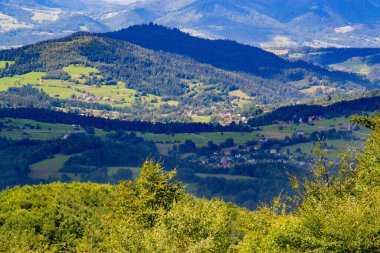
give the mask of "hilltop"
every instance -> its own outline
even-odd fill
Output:
[[[312,77],[320,76],[330,81],[337,82],[344,80],[368,85],[369,83],[355,75],[349,75],[343,72],[336,71],[336,72],[326,70],[317,66],[300,61],[288,61],[281,58],[272,53],[263,50],[257,47],[242,44],[229,40],[213,40],[200,38],[192,36],[179,30],[158,25],[152,24],[134,26],[114,32],[100,34],[100,36],[126,41],[154,50],[160,50],[190,57],[200,62],[209,64],[215,67],[227,70],[244,72],[264,78],[271,79],[280,80],[284,82],[299,81]]]
[[[78,33],[62,39],[47,41],[15,49],[0,51],[0,88],[4,91],[11,87],[19,87],[23,85],[31,85],[46,92],[52,97],[64,100],[83,113],[90,113],[98,116],[103,114],[109,117],[125,117],[129,119],[198,121],[244,121],[240,116],[242,109],[248,106],[283,103],[308,99],[317,96],[340,94],[363,91],[374,86],[369,81],[357,75],[336,71],[330,71],[307,63],[286,61],[270,53],[254,47],[243,45],[230,41],[214,41],[196,38],[176,30],[154,25],[134,27],[114,33],[102,34]],[[227,112],[233,116],[224,115]]]
[[[181,115],[185,116],[200,110],[206,116],[213,112],[220,112],[221,108],[228,109],[239,108],[239,101],[254,101],[258,104],[306,97],[303,93],[292,87],[283,86],[279,81],[273,81],[246,74],[222,70],[179,55],[149,50],[127,42],[106,38],[102,38],[85,33],[71,36],[60,40],[44,42],[22,48],[0,51],[0,59],[8,63],[8,67],[0,69],[0,85],[3,91],[10,87],[18,87],[29,84],[42,89],[53,97],[78,101],[84,108],[86,104],[98,104],[97,109],[101,110],[108,107],[108,111],[118,111],[138,116],[150,115],[154,111],[156,115],[167,114],[173,118]]]

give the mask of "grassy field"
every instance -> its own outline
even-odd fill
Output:
[[[8,63],[8,66],[11,66],[15,64],[15,62],[13,61],[0,61],[0,69],[4,69],[5,68],[7,63]]]
[[[133,175],[133,177],[134,179],[138,177],[140,173],[141,168],[139,167],[107,167],[108,171],[107,172],[109,176],[113,176],[114,175],[121,169],[130,169],[132,171]]]
[[[57,139],[63,137],[64,134],[60,132],[50,131],[32,131],[24,130],[26,131],[17,130],[13,130],[9,131],[1,130],[0,133],[0,137],[11,138],[9,139],[18,140],[25,139],[40,140]]]
[[[105,104],[109,104],[115,107],[123,107],[130,106],[138,100],[142,103],[146,102],[148,107],[157,107],[163,104],[178,106],[179,102],[177,101],[171,101],[163,102],[160,96],[149,94],[143,96],[133,89],[126,88],[124,83],[119,81],[117,85],[84,85],[85,79],[81,78],[81,76],[90,76],[90,73],[100,73],[97,69],[88,67],[71,65],[62,69],[70,74],[75,82],[78,80],[81,82],[77,83],[69,81],[46,79],[41,78],[47,74],[44,72],[33,72],[22,75],[16,75],[12,77],[6,77],[0,78],[0,91],[5,91],[12,87],[19,87],[25,85],[31,85],[36,88],[41,89],[52,97],[63,99],[72,99],[72,95],[79,97],[86,94],[99,98],[94,102]],[[102,77],[98,74],[94,74],[98,78]],[[118,103],[114,103],[111,101],[118,101]]]
[[[338,153],[339,153],[349,146],[352,146],[360,149],[362,148],[364,144],[364,139],[356,141],[336,140],[330,140],[324,141],[327,145],[326,149],[328,158],[332,160],[336,160],[337,158]],[[315,156],[314,149],[315,151],[315,143],[310,142],[308,143],[303,143],[290,146],[284,147],[280,150],[283,152],[287,152],[288,151],[293,154],[297,155],[301,155],[305,154],[310,158],[314,158]]]
[[[309,134],[315,131],[319,131],[331,129],[331,128],[342,129],[350,123],[350,119],[343,117],[339,117],[331,119],[326,119],[319,121],[314,121],[312,125],[303,124],[295,125],[289,125],[282,130],[277,129],[277,131],[284,133],[290,133],[295,130],[299,131],[303,131],[305,134]],[[337,154],[343,148],[348,145],[353,145],[357,147],[361,147],[366,139],[369,135],[370,131],[366,129],[361,128],[360,131],[355,131],[354,134],[359,140],[352,142],[344,140],[327,140],[328,152],[329,158],[335,158]],[[304,143],[290,146],[282,148],[283,153],[288,150],[292,153],[299,154],[301,153],[296,150],[300,150],[303,154],[304,153],[311,157],[315,156],[314,155],[314,144],[310,142],[311,143]],[[276,126],[265,126],[264,129],[269,130],[276,131]]]
[[[321,90],[325,92],[332,92],[336,90],[335,88],[330,87],[322,85],[315,85],[317,86],[312,86],[309,88],[300,90],[301,92],[310,94],[314,94],[319,90]]]
[[[64,67],[63,70],[64,71],[68,73],[68,74],[73,76],[74,75],[81,75],[90,76],[90,73],[98,74],[99,72],[99,70],[95,68],[87,67],[80,65],[69,65],[71,66]]]
[[[231,132],[224,132],[192,134],[177,134],[169,135],[165,134],[135,133],[146,140],[155,142],[158,149],[161,155],[167,155],[168,151],[175,145],[182,143],[189,139],[196,143],[198,147],[207,145],[207,141],[212,141],[217,144],[223,142],[228,138],[233,138],[236,146],[248,142],[246,141],[258,140],[263,137],[270,138],[277,138],[282,139],[286,136],[290,136],[297,131],[302,131],[306,134],[310,134],[311,132],[329,129],[333,127],[338,129],[350,123],[349,118],[339,117],[341,118],[327,119],[319,121],[314,121],[312,125],[304,124],[288,124],[263,126],[258,130],[249,133]],[[22,119],[6,119],[0,119],[3,128],[0,132],[0,136],[15,139],[23,139],[28,138],[32,139],[45,140],[55,138],[60,138],[64,135],[72,132],[74,126],[61,124],[52,124]],[[59,170],[71,156],[60,155],[56,155],[51,158],[32,165],[30,176],[35,179],[47,179],[59,175]],[[369,134],[368,130],[361,129],[360,131],[355,131],[354,135],[361,139],[353,142],[342,140],[326,140],[328,155],[330,159],[336,159],[336,155],[347,145],[351,145],[361,148],[365,139]],[[310,142],[284,147],[280,150],[283,152],[289,152],[295,155],[304,156],[314,158],[314,144]],[[196,174],[200,177],[206,177],[210,176],[222,178],[229,180],[243,179],[252,180],[254,178],[220,174],[222,175],[202,174]],[[131,169],[135,178],[139,175],[139,167],[108,167],[108,174],[111,176],[121,169]],[[96,136],[104,136],[109,133],[96,128]]]
[[[201,178],[205,178],[210,177],[220,178],[228,180],[254,180],[256,179],[251,177],[245,176],[234,175],[224,174],[213,174],[199,173],[195,173],[195,175]]]
[[[34,120],[22,119],[11,119],[5,118],[7,119],[0,119],[0,122],[4,123],[7,126],[16,127],[14,128],[23,126],[26,124],[28,124],[35,127],[40,126],[41,130],[65,130],[69,131],[72,130],[72,126],[71,125],[59,124],[55,124],[40,122]]]
[[[208,141],[212,141],[215,143],[219,144],[224,141],[228,138],[233,138],[236,144],[242,144],[248,141],[257,139],[257,132],[246,133],[232,132],[223,132],[225,133],[217,132],[212,133],[188,134],[177,134],[173,135],[159,134],[144,133],[146,134],[137,133],[137,135],[147,140],[158,142],[183,142],[186,140],[191,140],[197,144],[201,146],[203,145],[207,145]]]
[[[182,143],[187,140],[191,140],[199,146],[207,145],[208,141],[212,141],[219,144],[228,138],[232,138],[236,144],[243,144],[249,141],[257,140],[263,137],[277,139],[282,139],[293,134],[298,131],[303,131],[306,135],[316,131],[326,130],[331,128],[335,128],[339,129],[347,126],[350,122],[348,118],[340,117],[341,118],[327,119],[319,121],[314,121],[312,125],[304,124],[287,124],[262,126],[257,130],[250,132],[220,132],[192,134],[157,134],[136,132],[136,134],[146,140],[156,142],[163,154],[176,143]],[[47,139],[56,136],[61,137],[67,132],[71,132],[74,126],[61,124],[52,124],[22,119],[0,119],[0,123],[4,124],[5,128],[10,128],[0,131],[0,136],[14,136],[16,140],[27,135],[31,138]],[[362,129],[355,135],[360,138],[367,136],[369,132]],[[96,129],[96,136],[103,136],[109,133],[100,129]]]
[[[315,126],[320,127],[326,128],[331,127],[339,127],[350,123],[350,119],[349,118],[341,117],[337,117],[339,118],[326,119],[319,121],[315,121],[314,124]]]
[[[364,63],[359,59],[357,59],[353,58],[341,63],[330,65],[329,67],[335,70],[344,71],[360,74],[366,76],[370,74],[371,72],[371,67],[368,65]]]
[[[31,172],[30,172],[29,176],[34,179],[47,179],[50,177],[56,177],[59,175],[59,171],[64,165],[67,160],[74,155],[69,156],[60,154],[57,154],[52,158],[45,160],[39,162],[34,164],[30,167]]]
[[[22,75],[16,75],[12,77],[6,77],[0,78],[0,91],[4,91],[11,87],[15,87],[29,84],[32,85],[37,85],[39,84],[41,79],[47,73],[43,72],[32,72]]]
[[[238,97],[242,99],[251,99],[251,97],[249,95],[244,92],[240,90],[234,90],[236,91],[229,92],[229,96]]]
[[[193,122],[197,122],[206,123],[210,122],[211,118],[210,116],[193,116],[192,119]]]
[[[212,141],[215,143],[219,144],[229,138],[233,138],[236,144],[243,144],[249,141],[258,140],[263,137],[277,139],[282,139],[288,136],[292,136],[295,132],[302,131],[306,134],[309,134],[313,132],[327,130],[333,128],[340,129],[351,123],[348,118],[340,117],[338,118],[330,119],[326,119],[319,121],[314,121],[311,125],[307,124],[285,124],[261,126],[258,130],[250,132],[226,132],[222,133],[220,132],[210,133],[188,134],[174,134],[170,135],[164,134],[137,133],[137,135],[147,140],[165,144],[179,142],[183,142],[188,139],[191,140],[199,146],[207,145],[207,141]],[[366,131],[360,130],[364,133]],[[359,133],[358,137],[361,137]]]
[[[64,135],[72,132],[73,126],[69,125],[59,124],[54,124],[39,122],[33,120],[17,119],[10,119],[6,118],[4,119],[0,119],[0,123],[4,124],[4,129],[0,129],[0,136],[5,137],[16,140],[28,138],[38,140],[43,140],[59,138],[63,137]],[[84,131],[82,128],[79,130]]]

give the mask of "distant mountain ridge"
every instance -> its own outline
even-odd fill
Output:
[[[324,47],[329,46],[380,47],[380,0],[348,0],[344,1],[334,0],[285,0],[257,0],[253,1],[245,0],[166,0],[156,1],[150,0],[140,1],[90,0],[67,1],[59,0],[45,1],[7,0],[0,3],[0,30],[4,39],[2,46],[23,45],[50,38],[62,36],[69,31],[88,30],[92,32],[101,32],[120,29],[133,25],[152,22],[180,29],[202,37],[231,39],[248,44],[269,48],[274,48],[304,46]],[[42,24],[58,21],[64,18],[67,24],[73,24],[66,32],[61,29],[46,29]],[[77,20],[78,15],[88,19]]]
[[[177,29],[171,29],[163,26],[152,24],[134,26],[114,32],[98,34],[98,36],[121,40],[130,42],[152,50],[169,52],[190,57],[200,62],[209,64],[215,67],[233,71],[240,71],[266,78],[275,79],[282,79],[283,81],[294,81],[303,79],[307,77],[309,72],[313,72],[319,75],[328,77],[333,81],[337,81],[348,80],[365,85],[370,85],[367,81],[355,75],[348,74],[343,72],[331,72],[317,66],[300,61],[287,61],[271,53],[256,47],[240,44],[233,41],[221,40],[211,40],[194,37],[182,32]],[[293,80],[291,76],[299,75]]]

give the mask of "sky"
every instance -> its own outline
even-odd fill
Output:
[[[119,3],[130,4],[132,3],[144,1],[145,0],[105,0],[105,1],[113,3]]]

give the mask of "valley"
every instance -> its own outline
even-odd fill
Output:
[[[225,131],[190,133],[173,133],[159,134],[137,131],[112,131],[105,129],[94,128],[89,125],[80,125],[54,124],[25,119],[13,118],[3,118],[0,122],[1,129],[0,137],[6,137],[16,143],[22,141],[31,140],[38,141],[32,145],[42,146],[52,142],[80,141],[86,134],[91,139],[98,140],[105,143],[109,140],[122,140],[126,137],[130,136],[132,143],[139,143],[150,146],[151,151],[150,156],[160,160],[169,168],[178,168],[178,176],[184,184],[189,184],[188,192],[201,197],[210,197],[216,195],[221,198],[249,208],[256,208],[257,202],[247,201],[250,199],[261,200],[273,198],[278,185],[268,186],[268,180],[278,180],[279,185],[290,190],[285,173],[306,174],[315,158],[314,148],[320,139],[327,152],[327,157],[333,161],[338,163],[337,154],[350,147],[361,149],[365,140],[369,135],[368,131],[356,125],[352,124],[349,118],[341,117],[320,118],[304,123],[284,123],[263,125],[244,132],[231,132]],[[139,172],[138,168],[141,164],[126,160],[115,163],[110,161],[99,163],[92,153],[96,154],[100,151],[98,147],[91,148],[86,146],[69,153],[56,151],[47,156],[43,156],[28,165],[27,174],[32,182],[49,182],[59,180],[67,181],[88,180],[99,182],[113,182],[117,178],[136,178]],[[223,190],[217,190],[216,185],[233,185],[237,183],[244,183],[245,187],[241,190],[231,192]],[[106,145],[110,150],[102,155],[106,160],[120,152],[125,152],[123,148],[111,155],[116,144]],[[242,192],[251,189],[256,189],[261,184],[261,191],[239,197]],[[277,179],[271,178],[276,175]]]
[[[319,252],[380,252],[380,4],[379,0],[286,0],[64,0],[1,0],[0,5],[0,252],[161,252],[165,253],[234,252],[314,253]]]
[[[268,202],[275,197],[279,189],[292,193],[288,175],[307,176],[316,158],[315,147],[324,148],[326,157],[334,164],[339,164],[337,154],[351,146],[361,149],[370,132],[351,122],[350,115],[371,115],[378,110],[379,93],[375,90],[377,81],[360,72],[352,73],[346,69],[337,70],[327,69],[340,62],[331,62],[324,66],[311,57],[324,54],[309,51],[310,59],[306,58],[306,52],[291,51],[282,58],[264,50],[230,41],[195,38],[176,29],[150,24],[103,34],[80,33],[23,47],[0,51],[0,136],[5,142],[0,152],[7,156],[4,167],[15,168],[14,161],[23,161],[17,176],[0,178],[1,187],[23,184],[82,181],[114,184],[120,180],[131,180],[139,177],[139,168],[147,157],[162,161],[166,169],[178,168],[177,178],[187,185],[187,192],[200,197],[217,197],[251,209],[257,208],[260,202]],[[309,62],[294,61],[295,57]],[[17,172],[10,170],[8,176]],[[28,150],[31,145],[35,150]]]

